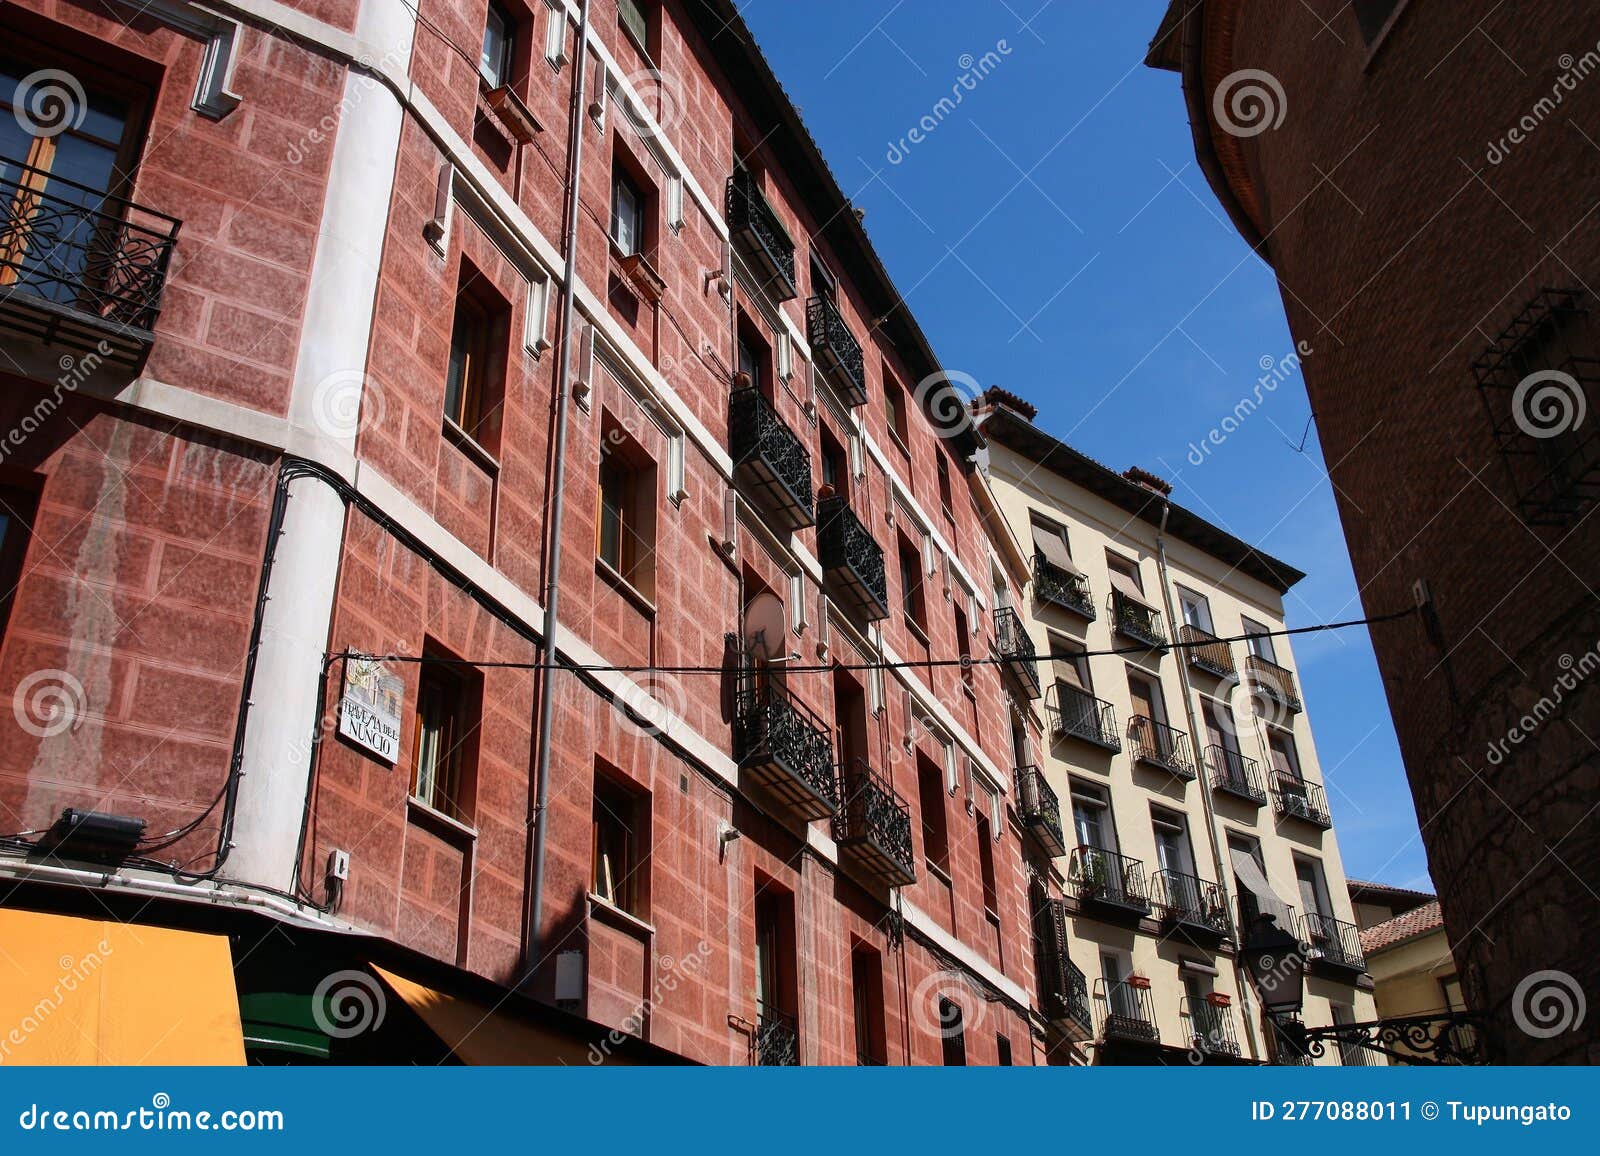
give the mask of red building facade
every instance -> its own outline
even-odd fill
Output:
[[[961,402],[731,3],[648,2],[317,0],[132,4],[26,0],[5,6],[4,240],[4,632],[0,684],[17,708],[0,721],[0,867],[13,882],[3,902],[45,904],[84,884],[160,897],[153,911],[264,912],[285,926],[342,932],[355,962],[387,952],[518,1008],[536,1000],[701,1063],[1034,1063],[1070,1057],[1038,995],[1028,881],[1051,872],[1015,816],[1013,724],[1037,734],[1037,679],[1010,617],[1027,570],[974,465],[982,447]],[[385,754],[339,732],[354,655],[386,656],[370,694],[398,723]],[[144,820],[143,835],[110,858],[57,822],[67,807]]]

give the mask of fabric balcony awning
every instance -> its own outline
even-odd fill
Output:
[[[1135,603],[1151,611],[1159,612],[1159,608],[1149,601],[1128,575],[1114,569],[1109,574],[1111,584],[1116,591]]]
[[[55,1065],[242,1065],[246,1058],[230,946],[226,937],[135,923],[126,924],[20,910],[0,910],[0,1064]]]
[[[1249,852],[1236,848],[1230,848],[1230,856],[1235,875],[1239,884],[1253,896],[1260,912],[1274,916],[1278,928],[1294,935],[1290,907],[1277,896],[1260,866]],[[1241,935],[1248,934],[1248,928],[1240,928]]]
[[[1074,564],[1068,552],[1066,544],[1059,532],[1048,527],[1034,524],[1031,529],[1036,550],[1051,564],[1074,575],[1081,575],[1082,571]]]

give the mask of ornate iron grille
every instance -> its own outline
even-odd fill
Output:
[[[1151,907],[1150,893],[1143,863],[1139,860],[1097,847],[1079,846],[1074,852],[1069,872],[1080,901],[1108,904],[1147,914]]]
[[[1279,773],[1274,776],[1273,792],[1276,814],[1297,818],[1326,829],[1332,826],[1331,816],[1326,803],[1326,793],[1321,785]]]
[[[1111,704],[1092,695],[1067,682],[1059,681],[1054,685],[1054,702],[1047,702],[1047,713],[1051,718],[1052,731],[1055,735],[1076,737],[1114,752],[1122,750],[1122,743],[1117,731],[1114,709]]]
[[[1212,634],[1185,622],[1179,629],[1180,642],[1194,644],[1187,647],[1187,661],[1191,667],[1225,678],[1233,676],[1236,670],[1229,645],[1220,641]]]
[[[1302,917],[1302,934],[1311,949],[1311,958],[1337,968],[1359,972],[1365,970],[1366,964],[1359,937],[1359,928],[1355,925],[1318,912],[1307,912]]]
[[[807,339],[817,364],[851,407],[865,405],[868,398],[862,350],[835,302],[818,294],[807,301]]]
[[[1092,1018],[1086,976],[1069,958],[1066,924],[1068,906],[1061,899],[1045,900],[1034,915],[1038,958],[1036,962],[1042,1011],[1046,1019],[1058,1025],[1073,1038],[1087,1038],[1092,1031]]]
[[[999,607],[994,610],[995,645],[998,652],[1006,661],[1005,666],[1031,698],[1039,698],[1041,693],[1034,643],[1016,612],[1012,607]]]
[[[1039,767],[1030,765],[1017,768],[1016,777],[1019,817],[1051,857],[1062,855],[1066,850],[1059,800]]]
[[[845,602],[867,621],[875,621],[888,617],[887,586],[883,549],[842,497],[823,498],[818,504],[818,551],[823,568],[845,594]]]
[[[735,750],[741,762],[768,791],[791,807],[795,814],[808,820],[834,814],[839,806],[830,732],[825,724],[770,677],[747,671],[742,680],[735,730]]]
[[[757,386],[744,386],[734,390],[730,397],[730,440],[736,471],[747,486],[763,494],[769,507],[787,529],[793,530],[814,524],[811,464],[809,451],[782,419]]]
[[[1228,895],[1220,884],[1207,882],[1194,875],[1170,870],[1163,870],[1156,873],[1156,894],[1164,921],[1171,925],[1182,924],[1197,928],[1202,928],[1220,938],[1226,938],[1232,934]]]
[[[1247,669],[1253,686],[1265,697],[1290,711],[1297,712],[1302,711],[1302,704],[1298,694],[1293,673],[1286,668],[1258,655],[1252,654],[1247,658]]]
[[[763,1009],[759,1016],[754,1038],[754,1050],[756,1063],[760,1066],[799,1066],[798,1035],[795,1019],[785,1014],[771,1009]]]
[[[1101,1037],[1105,1040],[1126,1040],[1144,1043],[1159,1043],[1159,1032],[1156,1025],[1153,1000],[1148,987],[1136,985],[1128,981],[1110,981],[1102,978],[1095,981],[1095,998],[1101,1013]]]
[[[0,289],[0,314],[9,328],[45,342],[91,350],[106,340],[116,361],[134,365],[141,363],[150,343],[180,222],[175,218],[7,158],[0,167]]]
[[[1201,1054],[1240,1057],[1242,1052],[1235,1026],[1235,1018],[1231,1008],[1216,1005],[1204,1000],[1194,1000],[1186,996],[1182,1000],[1182,1013],[1189,1018],[1193,1049]]]
[[[1531,299],[1473,365],[1473,372],[1520,511],[1530,524],[1563,525],[1584,512],[1600,495],[1600,423],[1593,412],[1600,408],[1600,367],[1588,311],[1580,290],[1544,287]]]
[[[1135,602],[1118,591],[1112,590],[1109,601],[1109,608],[1114,628],[1125,637],[1156,650],[1166,650],[1168,643],[1160,613]]]
[[[1161,768],[1180,778],[1191,779],[1196,777],[1196,770],[1187,734],[1172,727],[1145,716],[1134,716],[1130,721],[1128,733],[1133,745],[1136,759]]]
[[[1206,750],[1206,759],[1211,771],[1211,785],[1215,790],[1235,796],[1257,804],[1264,804],[1267,799],[1257,761],[1220,745],[1211,745]]]
[[[728,179],[726,197],[726,216],[733,241],[764,282],[764,287],[775,301],[787,301],[798,295],[795,286],[795,246],[759,187],[753,174],[740,167]]]
[[[1037,599],[1063,607],[1091,620],[1097,616],[1086,577],[1058,566],[1041,554],[1035,554],[1033,566],[1034,590]]]
[[[846,764],[841,773],[842,805],[834,820],[835,835],[842,852],[869,872],[887,881],[890,886],[905,886],[915,881],[911,812],[909,807],[887,781],[873,770],[865,760],[857,758]]]

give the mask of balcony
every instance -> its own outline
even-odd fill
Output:
[[[910,808],[884,778],[873,771],[864,759],[853,759],[843,768],[840,785],[842,804],[834,819],[834,829],[842,860],[891,888],[910,885],[915,879]]]
[[[1030,765],[1016,769],[1017,805],[1019,817],[1025,829],[1029,830],[1048,855],[1052,858],[1066,854],[1066,849],[1058,797],[1048,783],[1039,767]]]
[[[1135,716],[1130,720],[1128,735],[1137,761],[1166,771],[1183,780],[1193,780],[1197,773],[1187,734],[1172,727],[1145,716]]]
[[[1081,907],[1087,913],[1111,922],[1136,923],[1150,913],[1152,907],[1144,866],[1141,861],[1098,847],[1080,846],[1074,850],[1068,873]]]
[[[1219,678],[1231,678],[1235,676],[1236,670],[1229,645],[1219,640],[1211,633],[1186,623],[1179,628],[1179,640],[1190,645],[1186,647],[1187,661],[1191,669],[1199,670]]]
[[[995,644],[1006,670],[1030,700],[1042,697],[1034,645],[1017,613],[1011,607],[999,607],[994,610]]]
[[[1195,1000],[1185,995],[1181,1002],[1181,1013],[1189,1019],[1191,1046],[1194,1051],[1207,1058],[1234,1059],[1242,1057],[1242,1051],[1235,1025],[1235,1016],[1230,1006],[1213,1002],[1209,999]]]
[[[1366,963],[1360,943],[1359,928],[1355,925],[1318,912],[1307,912],[1302,918],[1302,937],[1310,947],[1310,962],[1321,970],[1332,973],[1341,978],[1352,980],[1366,970]]]
[[[1276,775],[1272,790],[1276,812],[1279,816],[1295,818],[1322,829],[1332,829],[1331,816],[1327,807],[1325,791],[1321,785],[1280,773]]]
[[[1045,901],[1035,914],[1037,957],[1035,961],[1041,1007],[1045,1019],[1072,1041],[1087,1040],[1094,1033],[1086,976],[1069,958],[1066,924],[1067,914],[1065,901],[1056,899]]]
[[[757,1066],[799,1066],[799,1060],[797,1027],[794,1018],[783,1013],[771,1010],[762,1010],[756,1026],[753,1044],[754,1059]]]
[[[862,350],[834,301],[824,296],[814,296],[807,301],[807,338],[815,363],[850,407],[865,405],[868,398]]]
[[[1252,654],[1247,659],[1247,669],[1253,687],[1269,700],[1289,711],[1299,713],[1302,709],[1302,702],[1299,698],[1293,673],[1287,669],[1258,655]]]
[[[46,366],[52,379],[62,371],[56,355],[46,353],[52,347],[91,355],[129,370],[138,370],[147,358],[180,222],[175,218],[5,157],[0,162],[0,328],[15,353],[19,345],[28,352],[21,360]]]
[[[1169,647],[1160,612],[1150,607],[1141,604],[1120,591],[1112,590],[1109,600],[1109,609],[1114,629],[1125,638],[1163,653]]]
[[[1257,761],[1220,745],[1212,745],[1206,749],[1206,760],[1210,770],[1211,784],[1215,791],[1236,797],[1259,806],[1265,804],[1267,798]]]
[[[1112,705],[1067,682],[1057,681],[1053,688],[1054,702],[1047,702],[1047,710],[1053,735],[1057,737],[1074,737],[1111,752],[1119,752],[1123,746],[1117,731],[1114,709]]]
[[[753,174],[741,167],[728,179],[726,198],[726,216],[731,240],[761,281],[768,294],[776,302],[791,300],[798,295],[795,283],[795,246],[759,187]]]
[[[1163,869],[1156,874],[1156,896],[1164,929],[1172,934],[1202,948],[1215,949],[1231,936],[1232,930],[1227,893],[1220,884],[1204,882],[1194,875]]]
[[[741,690],[735,729],[735,752],[746,775],[775,800],[787,807],[792,816],[806,822],[835,814],[838,809],[837,784],[834,773],[832,735],[825,723],[769,678],[759,683],[749,677],[750,685]]]
[[[1261,914],[1271,914],[1279,928],[1292,935],[1297,927],[1296,909],[1292,905],[1283,904],[1274,898],[1272,906],[1264,905],[1259,897],[1247,890],[1241,890],[1237,900],[1238,908],[1238,925],[1242,939],[1248,937],[1249,931],[1256,923]]]
[[[1125,1041],[1147,1044],[1159,1044],[1160,1038],[1155,1018],[1154,1003],[1147,981],[1109,981],[1103,978],[1095,981],[1095,997],[1100,1016],[1100,1034],[1103,1041]]]
[[[883,549],[841,496],[819,500],[817,512],[819,556],[826,580],[839,603],[860,618],[871,623],[888,617],[886,574]]]
[[[1038,600],[1064,608],[1088,620],[1094,620],[1097,616],[1086,576],[1057,565],[1041,554],[1035,554],[1033,566],[1034,594]]]
[[[789,532],[814,524],[810,453],[756,386],[737,387],[730,396],[730,438],[736,481],[747,490],[760,494],[774,521]]]

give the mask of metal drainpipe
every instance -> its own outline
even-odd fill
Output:
[[[1197,777],[1201,787],[1200,793],[1218,886],[1225,887],[1224,880],[1228,874],[1218,835],[1216,818],[1212,805],[1200,746],[1201,730],[1195,708],[1194,693],[1189,677],[1185,652],[1180,649],[1177,655],[1179,679],[1182,686],[1185,713],[1195,750]],[[1171,580],[1165,548],[1165,532],[1170,510],[1170,501],[1164,498],[1161,520],[1156,540],[1158,569],[1160,574],[1164,607],[1176,635],[1178,619],[1175,615]],[[1236,951],[1232,958],[1236,990],[1239,994],[1245,1029],[1255,1056],[1264,1059],[1264,1053],[1256,1034],[1250,1007],[1249,989]]]
[[[548,537],[541,684],[536,723],[536,786],[532,803],[533,839],[525,897],[524,926],[525,953],[517,987],[528,987],[538,966],[551,753],[551,732],[556,674],[560,572],[565,485],[564,472],[572,371],[571,338],[573,330],[582,147],[586,130],[584,100],[588,67],[589,0],[580,0],[570,117],[566,224],[562,250],[564,267],[561,290],[561,312],[556,347],[560,358],[555,406],[554,446],[550,476],[552,491]]]

